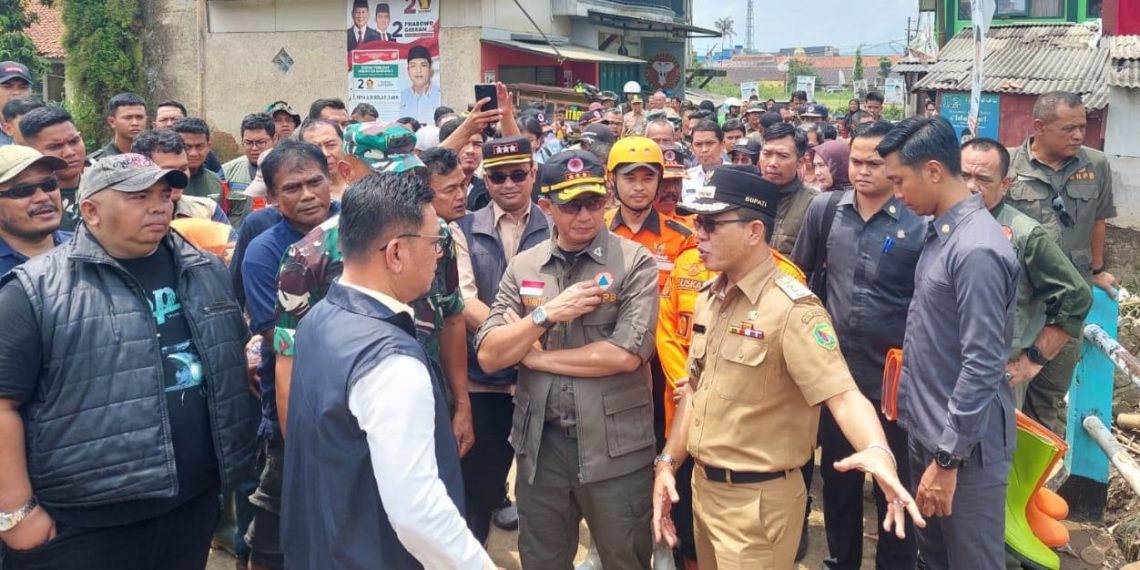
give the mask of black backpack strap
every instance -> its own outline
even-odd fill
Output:
[[[824,211],[822,228],[817,245],[817,253],[814,266],[811,273],[811,289],[822,301],[826,302],[826,277],[827,243],[840,201],[843,195],[843,191],[833,191],[828,198]]]

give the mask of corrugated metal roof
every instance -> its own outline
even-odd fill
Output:
[[[1056,90],[1070,91],[1083,95],[1087,108],[1103,109],[1108,103],[1107,71],[1109,66],[1109,49],[1091,46],[1097,35],[1096,31],[1082,24],[1055,24],[1049,25],[992,26],[985,40],[984,81],[981,89],[987,92],[1028,94],[1034,95]],[[967,29],[956,35],[940,52],[936,61],[919,68],[914,64],[899,63],[908,71],[928,71],[914,86],[913,90],[942,90],[963,91],[971,89],[970,75],[972,70],[974,49],[971,29]]]
[[[1109,40],[1110,57],[1113,59],[1140,59],[1140,35],[1132,35],[1128,36],[1113,36],[1105,39]]]
[[[1106,39],[1109,45],[1110,59],[1107,81],[1110,86],[1127,88],[1140,89],[1140,36],[1115,36]]]

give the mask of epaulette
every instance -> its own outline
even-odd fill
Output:
[[[794,302],[814,296],[812,291],[789,275],[779,272],[775,278],[775,282],[778,288],[782,291]]]
[[[664,222],[666,226],[681,234],[687,238],[695,233],[692,229],[677,221],[672,219],[668,219]]]

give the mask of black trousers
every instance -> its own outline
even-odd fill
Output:
[[[860,569],[862,557],[864,519],[863,514],[863,493],[865,474],[860,471],[841,473],[834,469],[833,464],[855,452],[826,407],[821,412],[820,428],[821,460],[820,472],[823,483],[823,511],[830,556],[823,562],[828,570]],[[872,492],[877,507],[879,526],[875,568],[879,570],[906,570],[916,568],[916,552],[915,531],[909,517],[906,524],[906,539],[898,539],[895,534],[882,531],[881,523],[887,511],[886,499],[876,483]],[[906,432],[894,422],[889,421],[881,414],[879,401],[872,401],[898,466],[898,474],[901,481],[910,481]]]
[[[81,528],[57,524],[57,536],[46,543],[27,551],[5,550],[3,564],[4,570],[202,570],[206,565],[214,528],[220,515],[219,491],[214,489],[203,493],[165,514],[126,525],[102,528]]]
[[[491,520],[494,510],[501,506],[505,493],[505,485],[513,457],[513,450],[508,440],[510,434],[514,407],[512,395],[504,393],[487,393],[471,392],[470,396],[475,443],[461,463],[466,499],[466,520],[469,528],[477,539],[484,545],[489,535]]]

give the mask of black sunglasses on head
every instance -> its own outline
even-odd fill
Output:
[[[34,182],[18,184],[12,186],[7,190],[0,193],[0,198],[15,199],[24,199],[32,196],[38,191],[42,189],[46,194],[59,190],[59,181],[56,175],[53,174],[38,182]]]

